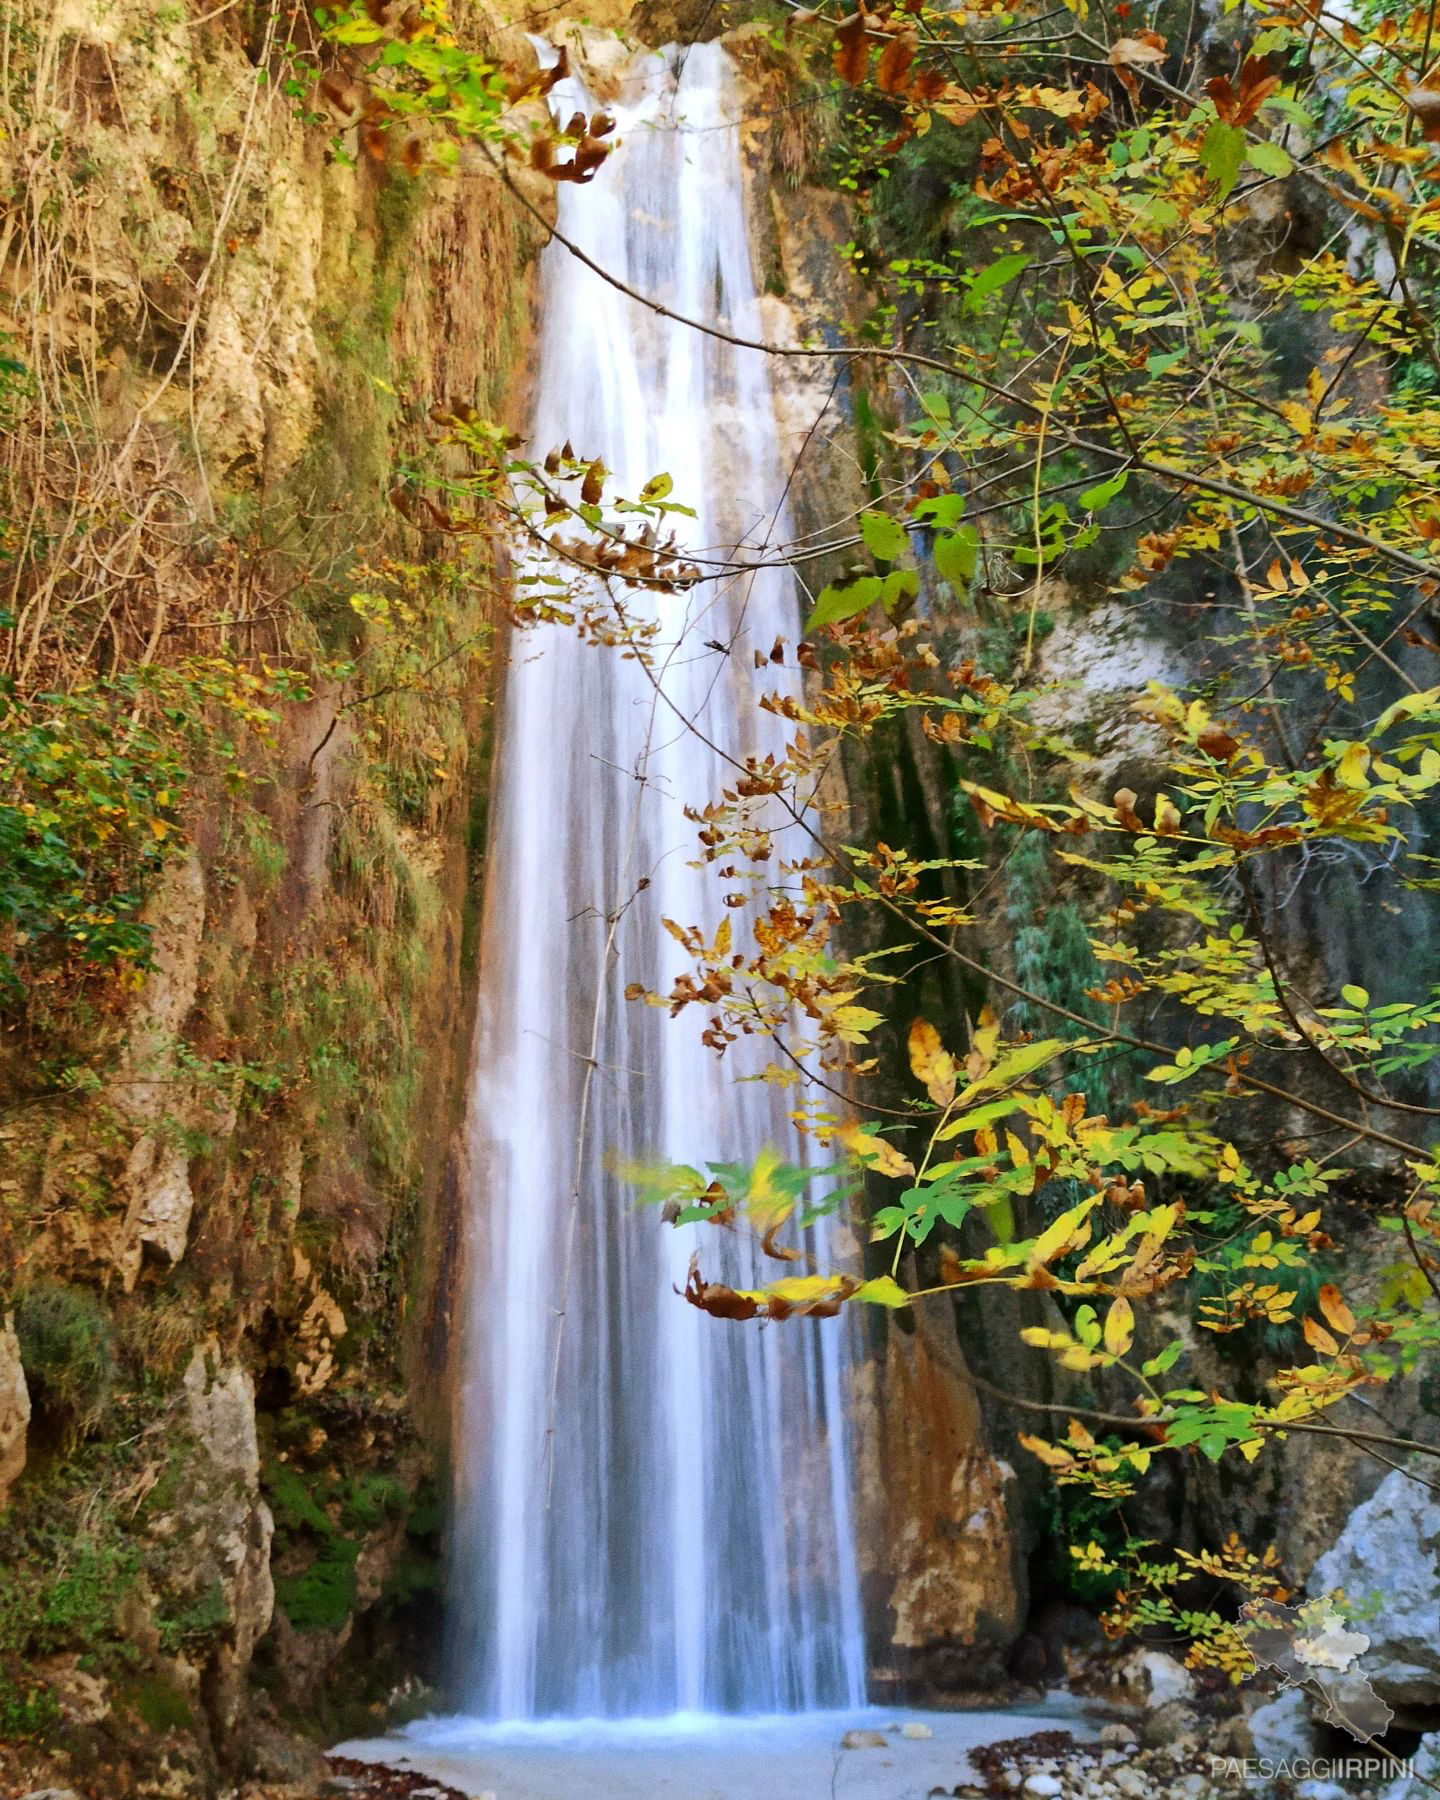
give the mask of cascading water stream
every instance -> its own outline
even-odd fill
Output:
[[[841,1388],[848,1351],[845,1320],[794,1319],[761,1327],[711,1320],[676,1296],[698,1247],[708,1275],[748,1286],[775,1277],[737,1233],[665,1226],[612,1172],[617,1159],[749,1162],[764,1146],[803,1161],[784,1088],[738,1080],[771,1058],[743,1039],[722,1059],[699,1042],[700,1023],[622,1001],[627,981],[665,989],[686,960],[661,925],[666,917],[715,932],[723,908],[682,807],[715,799],[733,773],[678,715],[733,755],[783,749],[780,722],[756,708],[752,650],[797,636],[797,601],[787,572],[774,569],[659,596],[631,592],[626,607],[659,609],[656,667],[672,710],[638,666],[556,624],[517,636],[504,701],[491,832],[471,1129],[474,1173],[451,1613],[454,1684],[466,1708],[489,1719],[661,1716],[683,1711],[782,1712],[861,1704],[864,1681]],[[538,455],[565,439],[609,468],[613,492],[633,494],[662,470],[699,517],[682,523],[688,544],[732,547],[788,535],[768,361],[657,317],[553,244],[543,261],[544,313],[534,437]],[[636,60],[617,106],[619,146],[591,185],[560,190],[561,229],[632,288],[682,313],[760,336],[738,144],[740,97],[726,52],[713,44]],[[563,114],[590,99],[563,86],[553,96]],[[822,1223],[811,1231],[821,1268],[830,1266]]]

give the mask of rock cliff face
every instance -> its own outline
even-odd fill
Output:
[[[297,1746],[433,1669],[454,1193],[447,1171],[462,1110],[493,639],[502,612],[488,544],[445,557],[386,500],[397,465],[428,453],[432,412],[465,405],[503,421],[522,391],[534,229],[495,183],[473,170],[415,173],[317,96],[332,60],[303,9],[33,2],[7,19],[0,336],[5,365],[7,546],[28,517],[31,533],[0,623],[0,650],[37,729],[76,742],[117,679],[135,684],[104,729],[125,738],[158,692],[177,758],[125,767],[162,787],[139,924],[149,943],[142,972],[99,973],[53,957],[0,1001],[0,1789],[53,1782],[94,1793],[203,1793],[241,1778],[298,1778],[314,1755]],[[529,54],[477,7],[455,9],[466,42]],[[0,951],[24,964],[28,942],[6,925]]]
[[[887,1327],[883,1351],[860,1366],[854,1402],[860,1445],[858,1502],[862,1584],[872,1622],[877,1693],[937,1692],[994,1684],[1022,1621],[1017,1546],[1006,1503],[1015,1471],[995,1455],[948,1310],[931,1305],[918,1312],[914,1330]]]

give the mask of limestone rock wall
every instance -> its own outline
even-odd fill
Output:
[[[151,954],[133,977],[51,976],[3,1004],[0,1068],[0,1790],[69,1786],[86,1794],[192,1794],[313,1773],[306,1737],[366,1720],[437,1648],[446,1348],[457,1235],[454,1157],[463,1099],[494,643],[506,609],[492,545],[451,545],[406,523],[387,497],[399,467],[434,453],[434,417],[460,405],[509,423],[523,399],[536,230],[476,159],[414,171],[328,110],[316,84],[334,60],[304,7],[25,0],[7,18],[0,144],[0,341],[17,397],[6,421],[7,515],[31,506],[58,553],[23,570],[0,650],[27,693],[140,669],[161,686],[184,675],[185,781],[142,915]],[[478,4],[452,8],[461,40],[525,62],[525,40]],[[351,607],[356,592],[397,597],[405,633]]]

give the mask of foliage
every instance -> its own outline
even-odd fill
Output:
[[[545,95],[569,70],[563,47],[551,67],[534,75],[505,69],[488,54],[457,41],[446,0],[419,0],[393,25],[377,7],[361,4],[315,10],[325,44],[342,56],[341,66],[321,71],[318,62],[294,61],[289,88],[297,98],[306,97],[313,80],[315,100],[325,109],[306,116],[355,127],[359,152],[378,163],[393,163],[415,176],[427,168],[449,170],[459,167],[463,148],[472,143],[491,156],[527,157],[530,167],[554,182],[589,182],[608,153],[613,120],[601,112],[561,127],[526,117],[517,110],[527,101]]]
[[[363,1535],[406,1510],[410,1496],[405,1483],[377,1471],[363,1472],[346,1481],[335,1469],[308,1475],[291,1465],[275,1463],[265,1468],[265,1489],[275,1516],[279,1568],[276,1579],[277,1600],[296,1631],[338,1631],[354,1611],[357,1597],[356,1563],[363,1545]],[[418,1567],[400,1584],[415,1587],[423,1583]]]
[[[260,701],[275,692],[295,696],[298,684],[285,672],[251,673],[220,657],[166,669],[138,669],[88,682],[71,691],[21,694],[12,679],[0,674],[0,1004],[15,1001],[41,972],[63,964],[137,971],[147,964],[150,933],[139,912],[159,864],[178,841],[177,814],[185,799],[190,758],[202,744],[229,762],[234,748],[203,728],[211,704],[233,719],[266,732],[277,715]]]
[[[97,1423],[109,1397],[116,1367],[112,1321],[104,1302],[84,1289],[43,1282],[23,1289],[15,1299],[14,1324],[34,1413],[65,1443],[71,1443]]]

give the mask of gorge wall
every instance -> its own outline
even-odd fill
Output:
[[[306,1773],[315,1740],[434,1666],[456,1184],[452,1153],[466,1074],[497,589],[490,544],[445,557],[386,500],[398,466],[426,449],[432,410],[468,406],[502,420],[523,380],[534,232],[492,180],[418,173],[317,105],[313,74],[327,62],[305,9],[65,3],[6,14],[2,342],[6,360],[7,493],[6,670],[30,702],[1,755],[13,819],[35,816],[13,745],[58,745],[118,824],[86,838],[92,871],[125,837],[132,789],[167,747],[125,734],[149,692],[160,691],[181,743],[161,813],[138,822],[157,857],[128,851],[116,884],[144,880],[149,968],[84,969],[14,917],[0,927],[11,968],[0,1053],[0,1556],[0,1788],[74,1784],[108,1793],[207,1793],[225,1772],[278,1779]],[[500,60],[527,49],[469,8],[456,24]],[[105,717],[94,675],[136,680]]]

